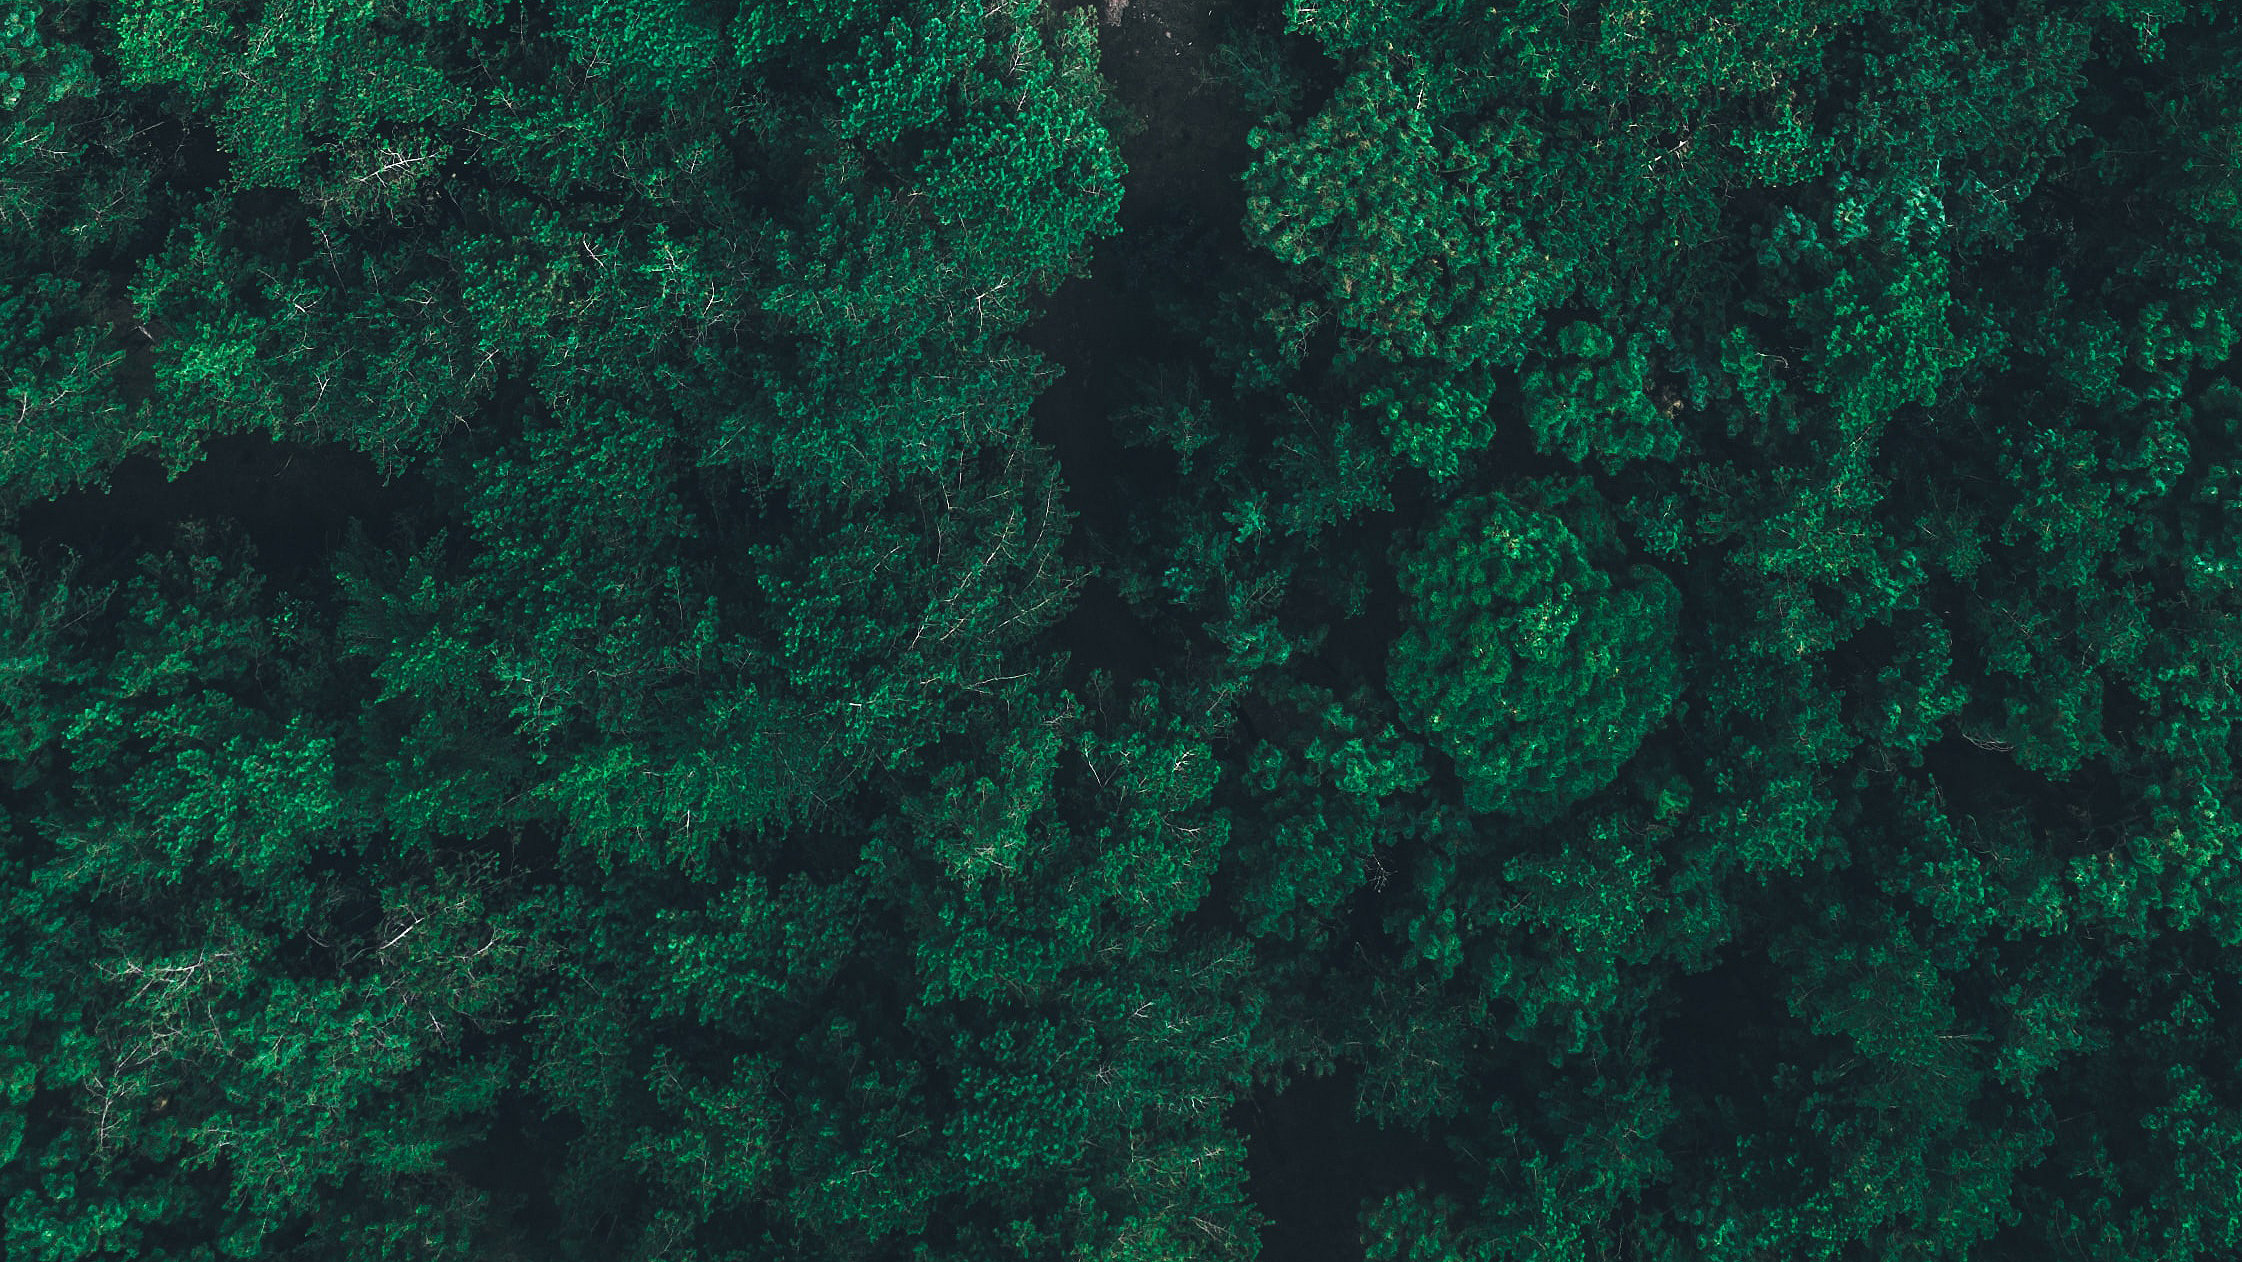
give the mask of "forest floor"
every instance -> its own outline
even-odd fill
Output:
[[[1118,24],[1103,30],[1101,68],[1123,102],[1140,118],[1145,128],[1123,145],[1129,169],[1123,223],[1170,216],[1182,209],[1208,221],[1243,212],[1236,179],[1250,158],[1244,135],[1252,123],[1236,90],[1218,76],[1215,59],[1225,23],[1238,21],[1240,7],[1199,0],[1128,0]]]
[[[1140,487],[1167,457],[1126,447],[1115,434],[1114,413],[1136,401],[1139,383],[1162,373],[1188,371],[1205,349],[1177,335],[1161,304],[1175,293],[1171,273],[1245,251],[1243,173],[1252,159],[1247,133],[1260,121],[1218,67],[1223,39],[1250,29],[1275,37],[1284,27],[1278,0],[1128,0],[1118,23],[1101,28],[1101,70],[1136,121],[1122,148],[1127,170],[1120,234],[1100,242],[1086,274],[1063,285],[1024,336],[1064,374],[1040,395],[1034,409],[1036,435],[1056,450],[1071,506],[1080,513],[1073,550],[1078,559],[1095,564],[1126,525]],[[1423,1140],[1378,1130],[1354,1117],[1353,1077],[1345,1073],[1242,1100],[1231,1118],[1248,1142],[1249,1195],[1270,1221],[1259,1256],[1291,1262],[1358,1262],[1364,1256],[1355,1215],[1364,1201],[1395,1190],[1382,1180],[1387,1171],[1422,1167],[1395,1158],[1398,1150],[1423,1148]],[[1110,584],[1092,579],[1057,638],[1074,655],[1076,676],[1097,665],[1125,680],[1146,675],[1164,655]]]
[[[1252,122],[1236,90],[1218,77],[1214,60],[1226,7],[1203,0],[1128,0],[1117,25],[1101,28],[1101,69],[1135,122],[1121,149],[1127,167],[1120,234],[1100,242],[1086,272],[1059,288],[1026,336],[1067,374],[1036,405],[1038,436],[1054,444],[1081,484],[1081,471],[1100,468],[1111,411],[1121,403],[1124,383],[1150,360],[1163,359],[1163,329],[1142,282],[1152,255],[1181,235],[1218,238],[1220,244],[1242,246],[1243,192],[1238,178],[1251,157],[1245,138]],[[1096,488],[1080,484],[1075,489],[1096,495]]]
[[[1178,338],[1157,309],[1166,270],[1244,246],[1242,173],[1251,158],[1245,137],[1253,122],[1238,92],[1218,75],[1216,57],[1225,29],[1280,20],[1272,0],[1126,0],[1117,23],[1100,27],[1101,68],[1132,120],[1121,150],[1127,167],[1120,233],[1099,243],[1085,272],[1057,290],[1024,337],[1063,373],[1038,398],[1033,412],[1036,438],[1055,449],[1078,521],[1072,549],[1078,559],[1093,565],[1106,556],[1106,542],[1125,530],[1133,492],[1160,465],[1159,457],[1121,445],[1112,422],[1150,372],[1190,361],[1200,349]],[[1159,653],[1111,586],[1095,579],[1079,592],[1076,607],[1060,638],[1074,652],[1076,677],[1101,666],[1125,682],[1148,674]]]

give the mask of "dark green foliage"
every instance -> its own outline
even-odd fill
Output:
[[[1401,588],[1409,602],[1407,628],[1395,644],[1389,684],[1405,718],[1456,763],[1469,809],[1546,821],[1609,782],[1672,705],[1680,685],[1675,649],[1679,595],[1663,575],[1644,565],[1618,583],[1592,562],[1589,547],[1559,514],[1498,494],[1454,504],[1399,565]]]
[[[351,1258],[1098,1260],[1287,1257],[1308,1223],[1354,1222],[1331,1256],[1405,1262],[2087,1257],[2212,1262],[2242,1250],[2242,380],[2242,23],[2230,7],[2177,0],[1338,0],[1197,8],[934,0],[316,4],[285,0],[0,1],[0,1237],[7,1260]],[[1336,1074],[1330,1180],[1303,1190],[1271,1158],[1271,1094]]]

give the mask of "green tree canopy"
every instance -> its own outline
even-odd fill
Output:
[[[1605,786],[1670,710],[1681,689],[1677,652],[1679,593],[1665,577],[1649,566],[1635,566],[1618,580],[1592,562],[1589,546],[1557,512],[1565,493],[1551,487],[1544,507],[1497,494],[1455,503],[1399,564],[1399,586],[1410,602],[1405,630],[1395,644],[1389,678],[1403,715],[1455,762],[1470,809],[1545,821]]]

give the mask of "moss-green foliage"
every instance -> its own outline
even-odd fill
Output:
[[[1389,684],[1404,716],[1457,764],[1467,806],[1476,811],[1547,820],[1607,784],[1671,707],[1680,685],[1676,648],[1679,593],[1658,571],[1640,565],[1617,581],[1591,560],[1589,547],[1559,515],[1498,494],[1454,503],[1399,564],[1401,590],[1409,600],[1406,629],[1395,644]]]
[[[1350,1219],[1376,1262],[2112,1258],[2215,1262],[2242,1250],[2242,693],[2242,18],[2188,0],[1305,0],[1103,37],[1094,7],[981,1],[0,0],[0,1256],[43,1261],[387,1258],[1239,1262],[1315,1249],[1300,1223]],[[1271,1093],[1336,1072],[1358,1128],[1304,1192]],[[1152,113],[1134,177],[1109,126]],[[1117,103],[1117,81],[1185,87]]]
[[[2237,413],[2230,324],[2242,253],[2229,203],[2232,15],[2203,5],[1725,3],[1291,4],[1288,25],[1328,55],[1331,91],[1269,89],[1265,44],[1240,44],[1258,110],[1243,225],[1263,259],[1238,261],[1187,329],[1211,344],[1190,422],[1146,426],[1181,474],[1131,530],[1139,616],[1205,631],[1244,700],[1233,907],[1270,933],[1271,975],[1342,998],[1293,1007],[1302,1063],[1353,1062],[1360,1116],[1446,1143],[1458,1161],[1363,1209],[1371,1255],[1397,1258],[2216,1256],[2230,1212],[2173,1117],[2215,1145],[2241,1078],[2193,1093],[2192,1063],[2157,1031],[2175,1028],[2114,996],[2154,976],[2155,1004],[2229,1010],[2236,929],[2233,643],[2227,502]],[[1383,781],[1374,802],[1280,769],[1279,747],[1307,752],[1385,724],[1420,748],[1430,779]],[[1306,925],[1269,915],[1273,889],[1309,890],[1350,928],[1375,908],[1384,936],[1361,965],[1340,964]],[[1306,539],[1218,532],[1245,509],[1314,501],[1344,485],[1354,511],[1320,519]],[[1360,473],[1315,478],[1269,457],[1335,431],[1356,436]],[[1303,724],[1287,700],[1309,684],[1338,705]],[[1270,872],[1337,872],[1360,883],[1275,885]],[[1257,612],[1251,641],[1224,636],[1245,593]],[[1328,820],[1378,819],[1369,846]]]
[[[1182,1022],[1132,1042],[1121,995],[1055,1024],[1006,1007],[1127,940],[1127,959],[1157,953],[1202,893],[1224,831],[1199,813],[1215,772],[1202,735],[1139,708],[1099,719],[1055,688],[1046,632],[1083,571],[1059,554],[1070,521],[1049,456],[1026,440],[1026,407],[1048,372],[1015,334],[1114,223],[1121,183],[1090,14],[1014,5],[230,5],[17,5],[6,12],[8,145],[0,218],[10,277],[0,371],[17,423],[0,459],[6,510],[83,523],[7,541],[6,1160],[0,1183],[9,1257],[666,1256],[756,1242],[819,1259],[894,1245],[940,1220],[961,1257],[1040,1232],[1092,1252],[1242,1218],[1236,1145],[1211,1107],[1160,1108],[1201,1080]],[[212,443],[242,436],[370,461],[366,494],[406,509],[310,527],[221,493],[183,513],[69,516],[139,456],[194,485]],[[1089,1126],[1115,1117],[1174,1154],[1159,1191],[1128,1192],[1120,1154],[1083,1165]],[[1113,1107],[1076,1098],[1090,1076],[1122,1093]],[[927,1074],[927,1045],[961,1058]]]
[[[1578,465],[1593,457],[1609,468],[1640,458],[1673,459],[1682,433],[1671,421],[1681,402],[1677,397],[1660,405],[1650,398],[1649,359],[1640,334],[1629,338],[1626,347],[1618,346],[1609,332],[1585,321],[1572,322],[1556,338],[1559,357],[1528,372],[1522,380],[1527,422],[1538,450],[1556,454]]]

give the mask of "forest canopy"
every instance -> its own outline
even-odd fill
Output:
[[[2242,1238],[2242,9],[2205,0],[1115,0],[0,0],[0,953],[0,1257],[12,1262],[470,1258],[770,1262],[1745,1262],[1759,1258],[2218,1261]]]

